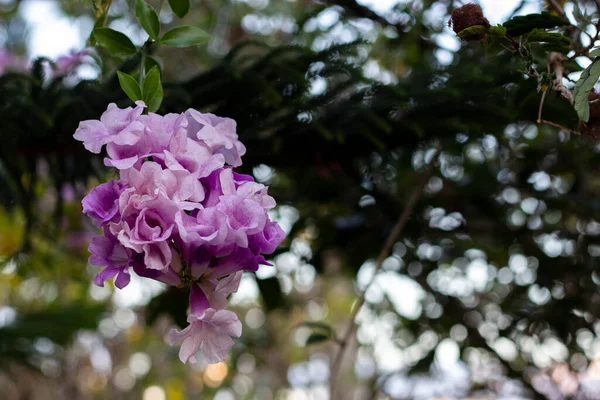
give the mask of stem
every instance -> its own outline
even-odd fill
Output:
[[[538,114],[537,123],[540,124],[542,120],[542,115],[543,107],[547,91],[543,91],[538,111]]]
[[[570,133],[578,135],[581,135],[581,133],[577,131],[572,130],[562,125],[555,123],[554,122],[542,119],[537,120],[538,124],[544,124],[556,127],[562,130],[564,130]]]
[[[143,83],[145,75],[146,75],[145,66],[145,62],[146,56],[145,51],[142,51],[141,56],[140,67],[139,80],[140,88],[143,87]]]
[[[550,0],[551,5],[559,12],[564,19],[567,19],[565,12],[562,6],[555,0]]]
[[[383,262],[391,251],[393,245],[397,240],[424,191],[425,185],[430,177],[434,166],[441,153],[441,149],[437,149],[427,167],[420,177],[418,184],[411,194],[402,212],[387,238],[382,248],[376,261],[375,270],[373,276],[362,292],[355,304],[352,311],[343,337],[337,341],[340,347],[332,363],[330,377],[330,400],[335,400],[335,393],[337,380],[342,361],[345,351],[353,340],[356,327],[355,320],[358,313],[365,302],[365,295],[370,286],[374,283],[377,273],[381,270]]]

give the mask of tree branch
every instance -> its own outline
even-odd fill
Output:
[[[338,341],[340,347],[332,363],[330,375],[330,400],[335,400],[337,378],[340,370],[343,357],[348,346],[353,340],[356,327],[355,319],[359,311],[365,303],[365,295],[370,286],[374,283],[377,273],[381,270],[383,262],[387,257],[402,231],[415,207],[422,195],[426,184],[431,176],[433,168],[441,153],[441,149],[437,149],[434,154],[426,169],[421,175],[417,185],[411,194],[402,212],[387,238],[382,248],[376,261],[375,270],[370,282],[366,285],[359,298],[356,302],[351,313],[345,333],[342,338]]]
[[[565,19],[567,19],[566,14],[562,6],[555,0],[550,0],[550,2],[554,9]]]

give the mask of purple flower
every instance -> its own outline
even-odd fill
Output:
[[[213,114],[203,114],[190,108],[185,114],[188,120],[188,136],[195,138],[205,143],[212,149],[213,153],[222,154],[227,164],[237,167],[242,164],[241,157],[245,154],[246,150],[245,146],[239,141],[236,132],[236,123],[233,119],[219,117]]]
[[[185,364],[188,360],[192,363],[196,363],[195,354],[200,350],[204,359],[208,363],[217,363],[224,360],[228,352],[234,343],[231,337],[241,337],[242,325],[235,313],[227,310],[217,310],[209,308],[201,315],[190,314],[187,320],[190,325],[181,331],[172,329],[169,334],[169,340],[170,344],[182,343],[179,354],[180,360]]]
[[[135,108],[120,109],[113,103],[109,104],[107,111],[103,113],[100,120],[88,120],[80,122],[79,126],[74,134],[74,138],[84,143],[84,147],[89,151],[96,154],[100,153],[102,146],[106,144],[110,144],[114,146],[131,146],[137,143],[143,134],[145,129],[144,124],[136,119],[142,114],[144,106],[144,102],[138,101]],[[139,158],[138,154],[131,157]]]
[[[134,167],[121,171],[121,179],[128,182],[130,186],[135,187],[137,194],[144,194],[152,196],[160,192],[183,208],[189,210],[200,207],[199,202],[204,199],[204,189],[200,181],[192,176],[188,171],[164,169],[156,162],[144,162],[139,170]]]
[[[101,184],[92,190],[82,201],[83,209],[83,213],[89,216],[96,226],[100,227],[112,222],[119,222],[120,218],[118,199],[125,188],[124,182],[112,180],[108,182]]]
[[[7,49],[0,49],[0,75],[1,75],[8,71],[14,71],[21,72],[25,71],[27,67],[27,64],[23,58],[17,56]]]
[[[184,241],[189,243],[219,245],[223,243],[227,238],[228,234],[227,221],[227,215],[213,207],[214,208],[206,208],[198,210],[196,217],[192,217],[187,215],[182,215],[181,223],[179,226],[179,233]]]
[[[116,275],[115,286],[121,289],[129,284],[130,276],[128,269],[132,259],[132,251],[122,246],[116,238],[112,235],[108,229],[105,229],[105,235],[93,237],[90,243],[89,250],[91,254],[88,261],[91,265],[107,267],[95,276],[94,283],[99,286],[104,286],[104,282]]]
[[[227,296],[237,291],[242,278],[242,271],[238,271],[237,273],[231,274],[219,280],[206,278],[197,283],[192,283],[190,294],[190,313],[197,315],[202,315],[207,308],[212,308],[218,310],[227,308]]]
[[[281,227],[275,222],[271,221],[267,221],[264,229],[260,232],[249,237],[249,247],[253,252],[255,254],[272,254],[285,238],[285,233]]]
[[[207,177],[214,171],[221,168],[225,165],[225,157],[221,154],[213,154],[210,148],[205,144],[189,138],[185,132],[179,132],[171,138],[168,148],[164,150],[162,155],[157,154],[157,157],[161,158],[169,169],[174,170],[187,170],[197,178]]]
[[[259,203],[244,197],[236,195],[230,195],[226,196],[222,196],[216,207],[218,211],[220,211],[227,216],[227,227],[229,228],[228,237],[229,241],[243,247],[248,247],[248,236],[260,232],[266,224],[267,216],[264,210]]]
[[[55,60],[55,74],[58,76],[64,75],[70,72],[77,66],[83,62],[84,58],[90,54],[90,50],[83,50],[79,51],[72,51],[68,54],[60,57]]]
[[[178,273],[181,271],[181,261],[177,258],[173,258],[169,266],[160,270],[156,269],[147,268],[144,258],[141,254],[136,254],[132,263],[133,270],[139,276],[159,281],[172,286],[179,286],[183,283]]]
[[[146,266],[151,269],[165,269],[170,264],[173,257],[173,252],[168,242],[175,227],[176,220],[181,210],[175,203],[159,192],[157,197],[151,197],[147,195],[132,194],[126,190],[120,198],[122,213],[121,223],[110,225],[111,232],[116,235],[123,245],[139,253],[144,253]]]
[[[269,219],[267,212],[276,205],[266,186],[255,182],[251,176],[235,173],[230,166],[241,166],[241,157],[246,151],[235,132],[236,121],[190,110],[182,114],[159,115],[154,113],[142,115],[144,104],[138,101],[136,108],[119,109],[112,103],[99,120],[82,121],[74,136],[91,152],[99,153],[106,144],[105,165],[120,169],[120,180],[104,183],[93,189],[83,201],[83,210],[106,234],[92,238],[90,263],[107,267],[94,279],[97,284],[116,276],[115,285],[120,288],[129,283],[129,267],[140,276],[178,287],[191,285],[189,326],[180,332],[173,330],[170,334],[171,343],[182,342],[180,357],[183,362],[196,362],[194,354],[200,350],[208,363],[221,362],[233,344],[232,337],[241,336],[241,323],[235,314],[227,310],[227,297],[238,289],[243,271],[257,271],[259,264],[268,264],[262,254],[271,254],[286,236],[278,224]]]

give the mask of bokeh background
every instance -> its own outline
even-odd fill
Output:
[[[534,81],[526,79],[522,62],[506,51],[480,43],[461,44],[447,24],[451,10],[467,2],[444,0],[195,0],[183,23],[202,27],[214,36],[206,45],[182,50],[161,47],[153,56],[162,64],[165,96],[160,112],[181,112],[189,107],[237,119],[239,136],[248,148],[241,171],[268,185],[279,206],[272,213],[289,235],[271,259],[275,267],[261,267],[256,274],[246,274],[231,303],[245,327],[225,363],[183,365],[164,339],[171,326],[184,323],[188,293],[135,277],[123,291],[91,284],[97,269],[87,264],[87,246],[95,228],[81,214],[80,200],[92,186],[111,177],[106,167],[71,137],[80,120],[98,118],[108,103],[131,104],[118,86],[115,69],[134,70],[137,61],[113,58],[96,47],[67,77],[54,77],[48,61],[85,48],[95,21],[91,0],[0,0],[0,47],[15,57],[0,77],[0,397],[4,399],[294,399],[329,399],[330,362],[338,347],[326,334],[343,335],[354,303],[372,279],[357,319],[357,334],[347,350],[339,378],[340,399],[429,398],[600,398],[600,177],[596,141],[535,123],[540,97]],[[442,150],[410,219],[375,278],[375,258],[437,149]],[[597,33],[598,7],[595,1],[560,1],[571,21],[590,33],[571,37],[585,47]],[[548,8],[546,1],[479,1],[491,24]],[[107,25],[124,32],[139,46],[147,39],[133,16],[133,0],[113,0]],[[544,111],[546,118],[576,129],[577,117],[568,103],[549,94]],[[179,24],[166,2],[148,1],[159,10],[163,27]],[[569,60],[567,78],[576,80],[588,59]],[[546,57],[541,51],[536,60],[544,69]]]

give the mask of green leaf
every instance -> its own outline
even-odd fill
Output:
[[[334,332],[333,328],[327,324],[320,322],[304,322],[299,324],[299,326],[304,326],[317,330],[323,331],[323,334],[328,334],[329,336],[333,336]]]
[[[190,0],[169,0],[169,3],[173,12],[177,15],[178,18],[182,18],[188,13],[190,6]]]
[[[199,44],[207,41],[212,37],[206,32],[199,28],[191,26],[180,26],[167,31],[160,41],[161,44],[176,47],[187,47]]]
[[[500,25],[496,25],[498,26],[493,26],[489,28],[488,33],[488,34],[492,36],[503,37],[507,34],[507,30],[504,26]]]
[[[600,59],[597,59],[584,70],[581,75],[580,78],[575,85],[573,93],[574,103],[574,107],[581,121],[587,122],[590,114],[588,96],[600,77]]]
[[[117,73],[120,85],[123,90],[131,100],[135,102],[142,99],[142,92],[140,87],[136,79],[129,75],[118,70]]]
[[[523,16],[517,16],[506,22],[502,25],[507,29],[507,34],[511,36],[518,36],[523,35],[535,29],[548,29],[560,26],[569,25],[568,21],[544,11],[539,14],[531,14]]]
[[[558,51],[565,52],[570,50],[570,46],[571,42],[569,38],[559,33],[555,33],[547,32],[542,29],[533,29],[526,37],[527,42],[540,42],[546,44],[546,48],[551,51]]]
[[[590,58],[599,57],[600,57],[600,48],[593,49],[595,50],[590,51],[589,56]]]
[[[161,81],[160,72],[159,68],[156,66],[149,70],[144,78],[142,90],[142,98],[148,107],[149,112],[156,112],[159,108],[163,98],[163,90]]]
[[[94,46],[97,42],[95,38],[94,33],[95,30],[103,27],[106,21],[107,15],[105,14],[99,17],[96,21],[94,25],[94,27],[88,39],[88,42],[90,46]]]
[[[157,66],[160,72],[162,77],[162,70],[160,65],[156,59],[150,56],[146,55],[145,58],[145,71],[150,71],[153,67]]]
[[[321,343],[330,339],[330,337],[326,335],[316,333],[312,333],[307,339],[305,343],[306,346],[313,344]]]
[[[489,29],[488,27],[481,25],[474,25],[461,31],[456,34],[460,38],[464,38],[472,35],[487,34]]]
[[[110,28],[98,28],[93,31],[95,39],[99,44],[107,49],[112,55],[132,55],[137,52],[137,48],[126,35]]]
[[[136,0],[136,16],[140,24],[143,28],[153,40],[157,40],[160,32],[160,25],[159,21],[158,16],[154,8],[148,4],[143,0]]]

